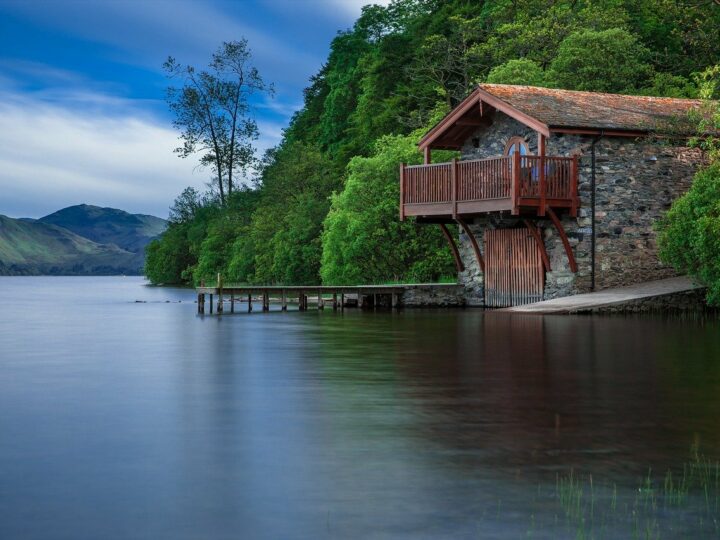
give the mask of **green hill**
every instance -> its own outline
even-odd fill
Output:
[[[163,232],[166,226],[166,221],[154,216],[138,214],[131,214],[121,210],[83,204],[65,208],[40,219],[40,222],[62,227],[80,236],[101,244],[113,244],[124,250],[134,253],[143,253],[145,246],[154,238]]]
[[[0,275],[96,275],[141,274],[144,263],[144,246],[165,229],[165,220],[151,216],[135,215],[119,210],[82,205],[64,209],[38,220],[24,219],[15,219],[0,215]]]

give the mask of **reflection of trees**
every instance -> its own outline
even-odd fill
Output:
[[[456,461],[465,465],[541,466],[545,467],[598,466],[619,471],[627,467],[640,470],[656,463],[661,468],[684,459],[696,432],[701,432],[708,451],[717,450],[720,443],[713,427],[720,404],[716,389],[718,369],[708,365],[707,355],[719,349],[718,342],[699,326],[648,318],[519,316],[477,311],[406,311],[399,317],[383,316],[352,321],[364,327],[356,340],[343,332],[343,343],[336,345],[353,358],[334,357],[345,366],[335,374],[349,377],[342,383],[366,407],[364,390],[356,385],[385,385],[391,397],[384,407],[400,406],[411,415],[397,420],[427,441],[452,450]],[[707,353],[695,359],[695,349],[681,345],[690,338]],[[691,354],[669,354],[668,342]],[[692,363],[693,369],[682,370],[682,364]]]

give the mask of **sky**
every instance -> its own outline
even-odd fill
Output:
[[[259,100],[254,111],[260,129],[258,152],[277,144],[292,114],[302,106],[302,91],[327,57],[330,42],[339,30],[350,28],[366,3],[387,4],[386,0],[0,0],[0,213],[12,217],[40,217],[70,205],[85,203],[166,217],[172,200],[188,185],[203,189],[211,172],[200,168],[196,158],[180,159],[173,151],[179,140],[164,98],[168,80],[160,67],[169,54],[183,63],[204,67],[221,42],[247,37],[257,66],[265,80],[275,84],[276,97]]]

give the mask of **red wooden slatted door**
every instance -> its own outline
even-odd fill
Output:
[[[544,280],[544,271],[539,250],[535,240],[526,228],[519,229],[498,229],[486,231],[484,236],[485,246],[485,306],[490,307],[507,307],[535,302],[543,300]]]

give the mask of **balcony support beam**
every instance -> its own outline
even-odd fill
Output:
[[[545,270],[547,272],[551,271],[551,267],[549,259],[545,245],[540,232],[538,228],[534,223],[527,219],[523,219],[524,223],[528,229],[535,239],[538,247]]]
[[[480,269],[483,274],[485,273],[485,269],[484,260],[478,244],[476,239],[474,235],[464,220],[458,217],[457,216],[456,220],[470,240],[474,253]]]
[[[440,227],[451,249],[454,259],[457,271],[459,272],[463,272],[465,268],[463,263],[460,257],[458,248],[456,242],[444,223],[440,223]]]
[[[561,239],[568,258],[569,265],[572,272],[577,273],[578,269],[576,261],[566,233],[561,222],[552,208],[548,208],[547,213],[552,221]]]

